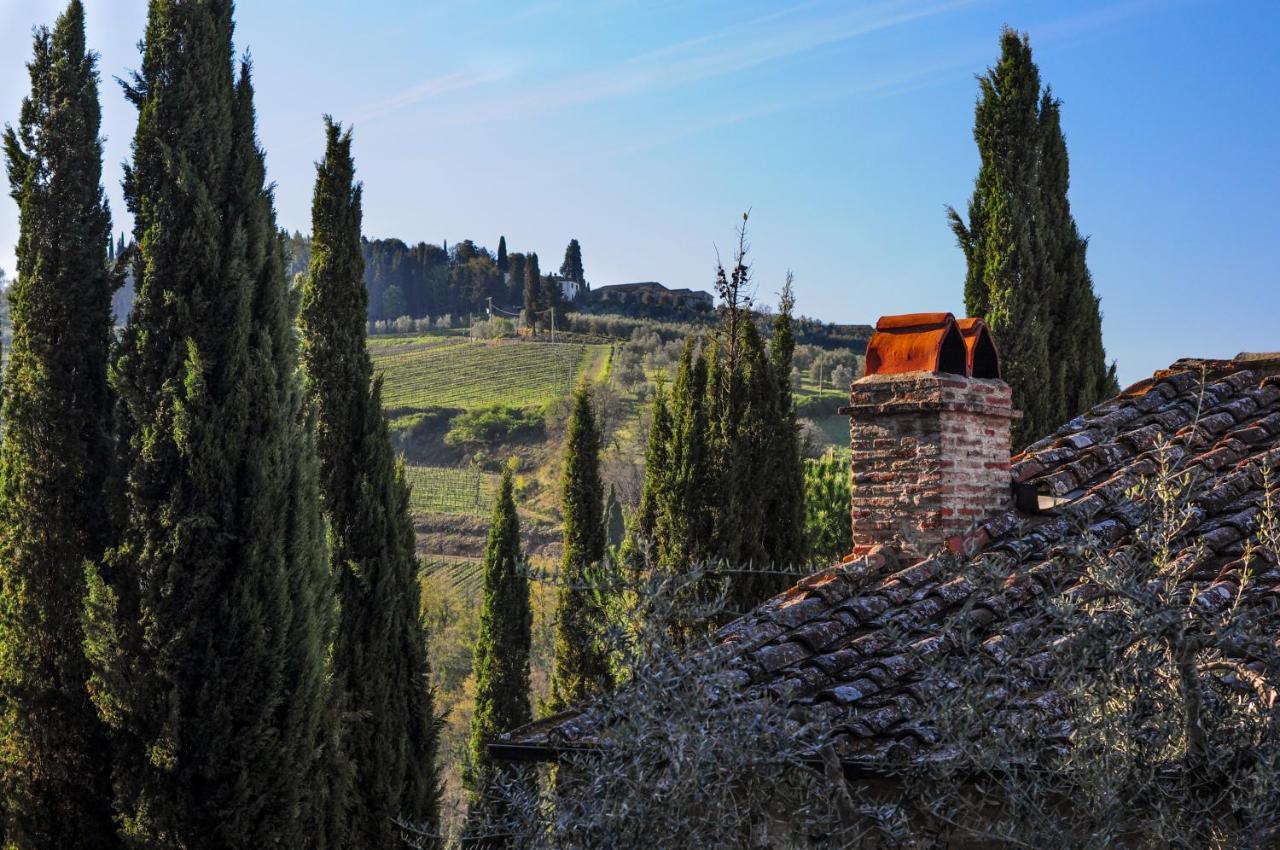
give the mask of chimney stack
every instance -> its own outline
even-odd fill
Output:
[[[999,356],[988,328],[980,318],[956,320],[950,312],[881,317],[867,349],[865,376],[851,384],[850,406],[843,411],[850,415],[852,504],[854,554],[863,554],[878,544],[889,544],[916,556],[928,556],[971,529],[976,524],[1011,507],[1010,424],[1022,414],[1013,408],[1010,387],[1000,379]]]

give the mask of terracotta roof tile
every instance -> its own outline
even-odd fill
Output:
[[[1143,517],[1141,505],[1129,500],[1132,487],[1164,466],[1193,474],[1190,504],[1168,569],[1180,597],[1206,611],[1220,610],[1238,598],[1280,615],[1280,565],[1254,555],[1241,591],[1246,545],[1256,534],[1266,466],[1272,466],[1272,487],[1280,482],[1280,360],[1259,361],[1183,361],[1070,422],[1011,459],[1011,478],[1064,500],[1045,515],[1002,514],[982,524],[978,560],[1008,574],[999,592],[977,588],[955,571],[949,555],[903,565],[881,552],[843,562],[809,578],[722,629],[717,636],[729,662],[724,682],[750,700],[772,691],[833,726],[829,737],[843,758],[876,759],[896,751],[946,758],[947,745],[913,713],[948,685],[936,677],[938,655],[952,651],[963,629],[940,633],[937,624],[954,615],[976,634],[983,651],[1010,662],[1018,636],[1036,627],[1025,615],[1036,598],[1050,591],[1082,601],[1100,590],[1070,573],[1061,554],[1092,545],[1124,547]],[[1048,741],[1066,742],[1070,732],[1055,715],[1055,695],[1035,683],[1052,672],[1054,652],[1020,661],[1001,685],[1011,710],[1024,711]],[[590,716],[567,714],[511,732],[503,741],[559,746],[595,740],[602,732]]]

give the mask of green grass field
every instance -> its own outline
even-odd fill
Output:
[[[552,343],[510,340],[474,342],[462,338],[432,336],[383,337],[370,345],[375,371],[384,373],[383,403],[389,409],[405,412],[445,407],[465,410],[499,404],[521,407],[542,405],[568,394],[584,370],[602,368],[610,349],[608,345]]]

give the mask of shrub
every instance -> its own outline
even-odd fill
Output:
[[[543,428],[544,420],[540,411],[503,405],[494,405],[466,411],[454,417],[444,439],[445,445],[470,449],[489,445],[493,443],[536,434]]]

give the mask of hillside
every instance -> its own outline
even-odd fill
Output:
[[[557,477],[565,404],[575,385],[586,379],[593,384],[606,431],[605,475],[625,507],[638,499],[648,403],[656,381],[670,377],[685,339],[704,330],[700,325],[652,321],[614,315],[572,316],[571,331],[551,343],[546,336],[475,339],[462,327],[369,336],[369,350],[383,382],[383,400],[398,449],[404,455],[419,535],[419,546],[424,556],[479,557],[498,474],[504,462],[516,463],[529,555],[554,560],[558,555]],[[860,326],[845,326],[834,334],[819,327],[806,328],[808,338],[837,339],[836,345],[797,345],[792,381],[799,417],[811,454],[847,444],[847,421],[836,412],[861,361]]]

